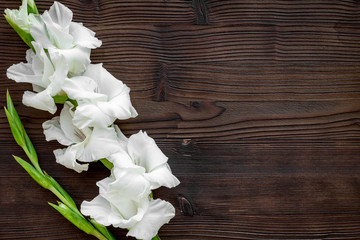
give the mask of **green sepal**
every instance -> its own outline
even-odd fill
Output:
[[[28,0],[27,2],[27,6],[28,14],[32,13],[38,15],[39,13],[36,5],[34,0]]]
[[[34,40],[31,34],[28,32],[22,29],[17,25],[6,15],[4,15],[5,18],[9,24],[17,33],[26,44],[35,52],[35,51],[34,47],[33,47],[31,42],[34,41]]]
[[[74,105],[74,109],[75,111],[78,105],[77,101],[69,98],[68,101]]]
[[[24,130],[24,138],[26,146],[26,151],[24,148],[24,150],[28,157],[30,159],[34,166],[38,168],[39,171],[40,167],[38,165],[38,157],[35,149],[33,145],[26,132]]]
[[[8,89],[7,92],[6,97],[7,105],[7,109],[10,114],[11,115],[13,120],[16,125],[16,126],[21,132],[25,132],[25,130],[21,122],[19,115],[18,115],[16,110],[14,106],[10,95]]]
[[[36,182],[43,187],[43,188],[48,189],[51,187],[51,183],[42,173],[37,170],[30,164],[24,160],[16,156],[13,156],[16,161],[21,165]]]
[[[93,234],[94,230],[97,231],[93,228],[95,227],[87,221],[83,216],[75,212],[70,208],[61,202],[58,202],[58,205],[57,205],[50,203],[48,204],[51,206],[56,209],[56,210],[68,220],[78,228],[88,234]]]
[[[29,158],[32,163],[39,172],[41,172],[41,169],[38,163],[38,157],[35,149],[32,143],[27,134],[14,106],[10,95],[8,91],[7,92],[7,108],[5,108],[5,112],[8,119],[9,124],[15,140],[20,147],[22,147],[26,154]]]
[[[53,96],[54,102],[59,104],[63,104],[68,100],[68,96],[64,95],[66,96]]]
[[[57,191],[61,196],[58,196],[59,198],[60,199],[66,203],[69,207],[73,207],[72,208],[77,210],[77,207],[74,201],[71,197],[60,185],[57,181],[45,172],[44,173],[45,177],[51,182],[51,184],[55,191]],[[55,195],[59,195],[53,191],[54,190],[50,188],[49,190],[53,192]],[[61,198],[62,195],[63,198]]]
[[[93,224],[95,228],[109,240],[116,240],[116,239],[107,228],[107,227],[104,226],[96,222],[96,221],[92,219],[88,220]]]
[[[11,131],[16,142],[19,146],[24,147],[25,145],[25,143],[22,132],[19,129],[16,125],[14,120],[13,119],[13,118],[5,106],[4,108],[8,121]]]

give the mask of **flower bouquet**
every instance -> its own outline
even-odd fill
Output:
[[[88,170],[90,162],[101,161],[110,171],[110,176],[97,182],[100,194],[90,201],[83,201],[79,210],[69,194],[50,176],[40,166],[36,152],[23,126],[11,100],[10,93],[7,94],[7,106],[5,110],[15,141],[22,147],[29,159],[30,163],[14,155],[15,160],[29,173],[31,177],[43,187],[54,193],[60,199],[57,205],[50,203],[50,205],[81,230],[100,239],[115,239],[105,226],[110,226],[128,229],[127,235],[143,240],[160,239],[157,233],[162,225],[169,222],[175,214],[175,209],[169,202],[153,198],[152,191],[162,186],[170,188],[177,186],[180,182],[172,173],[168,164],[168,159],[158,147],[153,139],[141,131],[127,138],[113,121],[137,117],[137,113],[131,102],[128,87],[105,69],[102,64],[91,64],[90,56],[91,50],[101,46],[102,42],[95,37],[95,33],[81,24],[72,21],[73,14],[71,10],[59,2],[54,2],[50,9],[40,14],[33,0],[23,0],[19,10],[5,9],[5,17],[8,22],[30,48],[26,53],[26,62],[10,66],[7,71],[7,77],[17,82],[31,83],[34,91],[26,91],[23,96],[24,105],[56,114],[58,106],[62,106],[60,114],[42,124],[47,141],[55,140],[66,147],[54,151],[56,162],[79,173]]]

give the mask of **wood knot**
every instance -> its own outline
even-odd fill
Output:
[[[193,216],[196,212],[193,206],[192,201],[187,198],[182,194],[179,194],[177,198],[178,200],[180,210],[183,215],[188,216]]]
[[[192,101],[191,104],[191,106],[197,109],[200,108],[200,102],[196,101]]]
[[[167,94],[168,76],[168,72],[167,65],[166,63],[162,63],[160,66],[159,75],[159,79],[157,84],[156,101],[162,102],[167,100]]]
[[[194,0],[192,1],[196,14],[197,18],[196,20],[196,24],[201,25],[209,25],[208,8],[206,4],[205,0]]]

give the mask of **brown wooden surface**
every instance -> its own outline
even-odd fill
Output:
[[[360,239],[360,2],[355,0],[277,0],[191,0],[65,0],[61,1],[73,10],[75,19],[95,31],[104,44],[92,53],[92,62],[103,62],[106,68],[130,87],[134,105],[140,114],[138,118],[118,123],[127,136],[142,129],[147,131],[170,158],[170,165],[182,184],[174,189],[161,188],[155,191],[155,196],[172,202],[177,210],[175,218],[161,229],[160,234],[163,240],[250,239]],[[46,204],[57,200],[52,194],[40,188],[12,158],[11,154],[24,156],[13,140],[2,110],[0,116],[0,239],[94,239],[79,231]],[[50,114],[24,107],[21,102],[22,92],[31,87],[26,84],[16,84],[5,77],[6,69],[12,64],[25,60],[25,46],[2,17],[0,23],[0,99],[3,106],[6,88],[10,90],[19,113],[41,158],[41,166],[67,189],[79,205],[83,199],[91,200],[97,193],[95,182],[107,176],[109,172],[96,162],[87,173],[78,174],[55,163],[52,150],[60,146],[54,142],[46,142],[42,132],[41,123],[50,118]],[[178,198],[182,194],[193,203],[194,216],[181,215]],[[1,0],[1,13],[6,7],[16,8],[20,1]],[[51,5],[51,1],[38,0],[38,9],[43,11]],[[122,230],[112,229],[118,239],[126,239]]]

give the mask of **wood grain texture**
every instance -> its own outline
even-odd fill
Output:
[[[117,122],[126,135],[146,130],[168,157],[174,174],[180,179],[181,185],[173,189],[161,188],[155,191],[155,196],[170,201],[176,208],[176,217],[161,229],[160,234],[163,240],[256,239],[360,239],[360,2],[355,0],[288,1],[262,0],[137,0],[121,1],[99,0],[67,0],[62,2],[73,10],[75,19],[95,31],[104,44],[92,52],[92,60],[96,63],[103,62],[106,68],[130,87],[133,103],[139,114],[135,119]],[[3,112],[0,112],[0,239],[94,239],[79,231],[48,206],[46,202],[56,202],[55,196],[37,186],[12,158],[12,154],[25,157],[13,140]],[[17,109],[39,154],[42,167],[68,190],[78,204],[97,195],[96,182],[109,174],[99,163],[93,163],[87,173],[78,174],[55,163],[52,151],[62,146],[54,142],[46,142],[40,125],[52,115],[26,107],[21,104],[22,93],[32,87],[26,84],[17,84],[6,78],[6,69],[11,65],[25,60],[25,46],[2,17],[0,24],[0,104],[5,105],[5,90],[9,88]],[[19,1],[3,0],[0,10],[18,7]],[[38,0],[37,4],[40,11],[47,10],[53,1]],[[126,239],[126,231],[111,228],[117,239]],[[189,201],[188,209],[180,209],[179,196]]]

